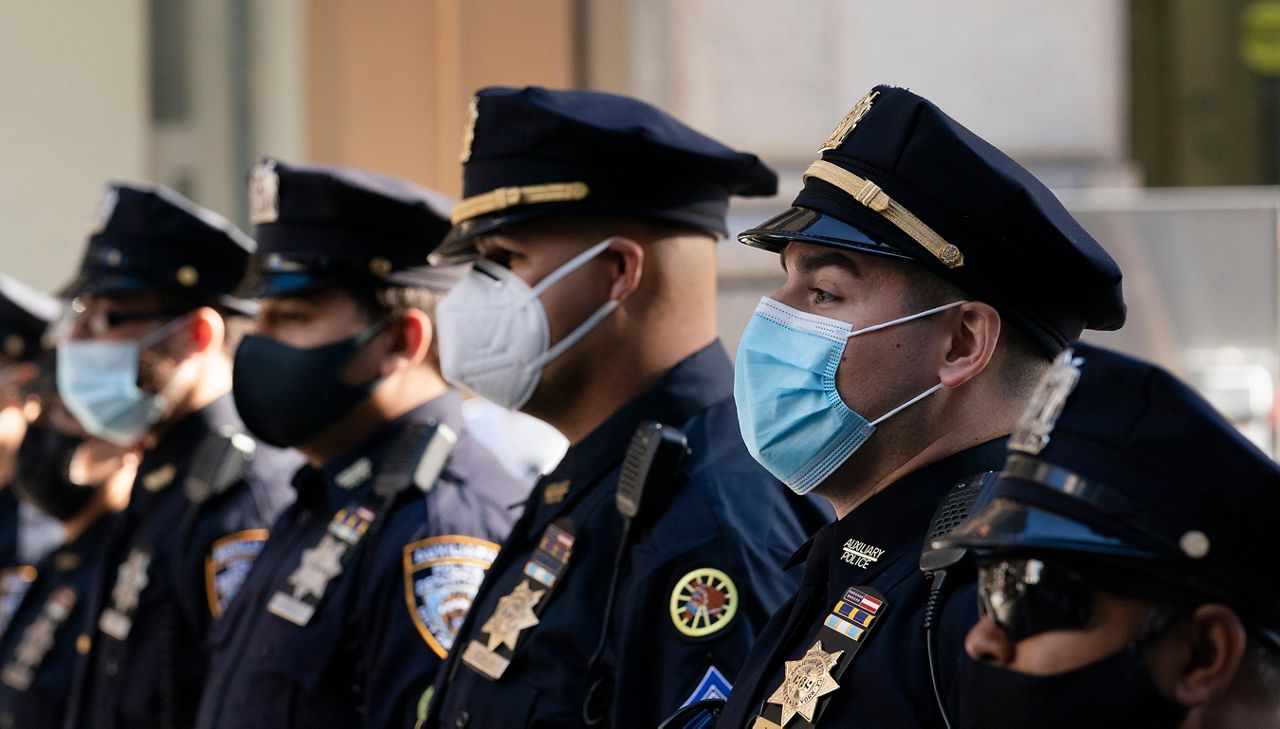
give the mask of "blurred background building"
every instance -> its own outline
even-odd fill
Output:
[[[781,197],[737,206],[732,224],[743,229],[784,207],[799,186],[800,173],[843,113],[875,83],[902,84],[924,95],[1039,174],[1124,265],[1131,315],[1125,331],[1095,339],[1160,361],[1192,379],[1258,442],[1274,446],[1280,321],[1280,97],[1280,2],[1273,0],[1075,0],[1069,3],[1005,0],[860,2],[847,0],[105,0],[77,4],[0,0],[0,246],[2,270],[52,290],[70,276],[100,184],[112,178],[160,181],[243,224],[247,218],[244,173],[260,155],[366,167],[400,175],[456,195],[459,185],[458,156],[469,96],[478,86],[539,84],[616,91],[644,98],[734,146],[757,152],[783,174]],[[780,280],[776,257],[730,243],[721,245],[721,331],[731,348],[757,300]]]

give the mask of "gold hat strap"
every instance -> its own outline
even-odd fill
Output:
[[[579,182],[552,183],[524,186],[502,187],[477,195],[466,198],[456,204],[452,212],[452,223],[455,224],[483,215],[522,205],[574,201],[581,200],[587,197],[590,191],[587,183]]]
[[[949,268],[956,268],[964,265],[964,256],[956,246],[948,242],[903,206],[892,199],[876,184],[830,162],[819,160],[812,163],[806,170],[803,176],[805,180],[814,177],[837,187],[866,207],[878,213],[913,239]]]

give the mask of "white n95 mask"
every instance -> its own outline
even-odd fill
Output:
[[[517,410],[527,403],[537,386],[544,367],[583,338],[618,306],[618,301],[610,299],[575,329],[554,345],[550,344],[549,322],[539,296],[555,284],[605,251],[615,239],[608,237],[569,260],[532,287],[507,268],[484,258],[476,262],[471,272],[440,301],[435,315],[443,377],[455,386],[469,390],[505,408]]]

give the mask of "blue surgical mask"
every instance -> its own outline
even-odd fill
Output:
[[[58,344],[56,371],[58,393],[67,409],[88,433],[117,445],[130,446],[139,441],[160,419],[168,408],[168,400],[164,393],[148,394],[138,387],[139,352],[167,338],[186,318],[182,317],[168,323],[138,340],[111,341],[103,340],[63,341]],[[172,380],[166,390],[174,386]]]
[[[837,390],[835,377],[848,339],[918,319],[967,303],[959,301],[859,330],[843,321],[806,313],[766,297],[762,299],[741,337],[735,364],[735,397],[742,436],[752,457],[799,495],[807,493],[838,469],[871,435],[877,425],[942,388],[941,382],[872,421],[846,406]]]

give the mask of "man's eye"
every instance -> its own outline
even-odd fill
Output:
[[[820,288],[810,288],[811,300],[816,304],[828,303],[833,301],[837,298],[832,294]]]
[[[509,268],[513,262],[521,258],[520,254],[509,249],[501,248],[495,248],[488,256],[489,259],[505,267]]]

